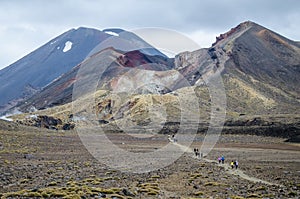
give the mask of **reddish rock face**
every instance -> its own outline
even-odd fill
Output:
[[[139,51],[130,51],[132,52],[128,52],[121,56],[117,58],[118,62],[123,66],[126,67],[130,67],[132,68],[147,64],[151,61],[147,59],[146,56]]]
[[[220,41],[227,38],[232,35],[247,28],[248,27],[249,27],[255,23],[248,21],[247,21],[243,23],[242,23],[237,26],[233,28],[229,31],[216,37],[216,39],[215,43],[212,44],[212,46],[214,46]]]

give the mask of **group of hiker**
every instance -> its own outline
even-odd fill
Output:
[[[203,154],[199,152],[199,149],[198,148],[194,148],[194,150],[193,150],[196,157],[198,157],[202,158],[203,156]]]
[[[203,157],[203,155],[199,150],[198,148],[194,148],[193,151],[195,156],[201,158]],[[235,169],[233,168],[238,169],[238,166],[239,164],[237,160],[234,161],[233,159],[230,163],[231,168],[233,169]],[[171,135],[169,135],[168,138],[170,142],[176,143],[177,141],[176,136],[175,138],[175,134]],[[218,163],[220,164],[222,163],[223,165],[225,161],[225,157],[224,156],[220,156],[219,158],[218,156]]]
[[[233,169],[234,168],[238,169],[238,161],[237,160],[233,161],[233,159],[230,164],[231,168]]]
[[[233,168],[238,169],[238,166],[239,164],[237,160],[234,161],[233,159],[230,163],[231,168],[233,169],[235,169]],[[218,161],[220,165],[222,163],[223,165],[225,161],[225,157],[223,156],[219,157],[218,156]]]
[[[221,161],[223,165],[225,160],[224,156],[221,157],[218,157],[218,161],[220,165]]]

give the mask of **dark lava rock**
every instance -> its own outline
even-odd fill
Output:
[[[106,194],[102,193],[99,193],[99,198],[106,198]]]
[[[71,130],[75,128],[75,124],[69,123],[67,123],[63,125],[62,129],[65,130]]]
[[[108,124],[109,122],[105,120],[99,120],[99,122],[98,120],[99,124]]]
[[[136,195],[134,194],[129,190],[125,188],[122,190],[122,192],[124,195],[133,197]]]
[[[30,159],[29,160],[34,158],[35,157],[31,154],[24,154],[24,156],[22,156],[26,159]]]
[[[300,135],[296,135],[294,136],[293,136],[290,138],[285,141],[287,142],[300,143]]]
[[[47,129],[47,127],[61,125],[62,123],[63,122],[59,119],[54,118],[54,117],[44,115],[42,116],[38,116],[37,120],[39,124],[39,126],[42,126],[40,127],[45,126]]]

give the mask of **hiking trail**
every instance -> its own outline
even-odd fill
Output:
[[[257,182],[263,183],[268,185],[272,185],[281,186],[281,185],[274,183],[269,182],[258,178],[249,176],[246,174],[240,169],[231,169],[229,164],[220,164],[215,160],[208,159],[206,158],[202,158],[200,159],[196,157],[193,155],[192,157],[199,160],[203,159],[205,161],[211,163],[216,163],[219,167],[223,167],[228,174],[235,175],[252,182],[259,183]],[[177,146],[183,151],[189,153],[194,153],[192,149],[186,146],[180,144],[171,140],[170,139],[171,143],[172,143]]]

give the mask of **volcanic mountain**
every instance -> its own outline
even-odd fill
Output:
[[[137,41],[146,49],[144,53],[151,55],[159,55],[163,57],[167,57],[164,54],[153,48],[147,43],[133,33],[119,29],[106,29],[102,31],[89,28],[80,27],[76,29],[72,29],[51,40],[47,43],[26,56],[0,71],[0,93],[3,93],[0,97],[0,113],[5,111],[14,106],[19,102],[30,97],[58,78],[65,73],[69,72],[76,66],[86,59],[88,56],[92,55],[93,51],[97,51],[97,46],[102,42],[109,39],[111,37],[118,37],[120,40]]]
[[[99,70],[99,66],[104,65],[104,60],[108,58],[111,62],[103,72],[102,77],[98,82],[99,88],[106,89],[111,89],[114,82],[116,82],[118,77],[136,67],[142,70],[155,71],[166,71],[172,68],[172,59],[167,58],[163,56],[155,55],[150,55],[144,54],[138,50],[133,51],[125,53],[122,52],[113,48],[108,48],[100,53],[96,53],[84,62],[75,67],[70,71],[66,73],[56,80],[47,86],[41,91],[37,93],[30,98],[26,100],[26,103],[22,103],[17,107],[24,111],[30,111],[34,106],[34,109],[43,109],[71,102],[72,100],[73,86],[77,79],[84,78],[83,76],[90,78],[97,73],[90,74],[90,71],[95,71]],[[86,74],[77,75],[82,66],[90,67],[90,69]],[[103,56],[103,52],[105,52],[105,59]],[[87,80],[87,88],[89,83]]]
[[[232,111],[238,113],[264,114],[269,113],[298,113],[299,109],[300,89],[299,85],[300,63],[300,47],[299,43],[290,40],[280,35],[257,24],[248,21],[243,23],[232,29],[228,32],[217,37],[217,41],[208,49],[203,49],[193,52],[182,53],[177,56],[179,71],[192,83],[196,85],[200,83],[197,77],[198,72],[208,78],[216,71],[220,71],[223,79],[228,100],[227,101],[228,111]],[[195,65],[199,68],[194,67]]]
[[[129,51],[118,49],[113,46],[98,49],[86,60],[30,98],[17,106],[23,111],[27,111],[32,107],[45,110],[34,113],[40,115],[48,115],[66,122],[72,122],[72,110],[70,102],[86,98],[90,93],[95,99],[91,105],[97,115],[100,123],[109,124],[117,121],[122,125],[129,125],[129,119],[132,124],[146,127],[153,120],[166,124],[175,124],[180,123],[183,103],[189,107],[199,104],[199,110],[192,110],[188,114],[192,123],[196,117],[200,125],[207,126],[212,109],[217,112],[227,110],[225,126],[256,126],[260,128],[265,128],[263,132],[280,134],[285,133],[290,135],[299,133],[299,111],[300,103],[299,99],[300,47],[299,43],[288,39],[276,33],[253,22],[247,21],[216,38],[216,42],[209,48],[201,49],[191,52],[184,52],[179,54],[172,60],[158,54],[149,55],[142,51],[133,50]],[[220,98],[222,107],[212,107],[211,100],[211,92],[219,92],[219,90],[213,91],[207,86],[218,76],[222,77],[226,98]],[[123,93],[127,91],[127,97],[117,103],[113,97],[116,92]],[[96,79],[97,85],[91,89],[88,81],[81,80]],[[73,90],[80,87],[82,91],[87,91],[84,97]],[[82,101],[80,111],[84,113],[88,105]],[[165,106],[164,112],[160,107]],[[249,131],[256,131],[252,127]],[[23,117],[17,117],[20,121]]]

